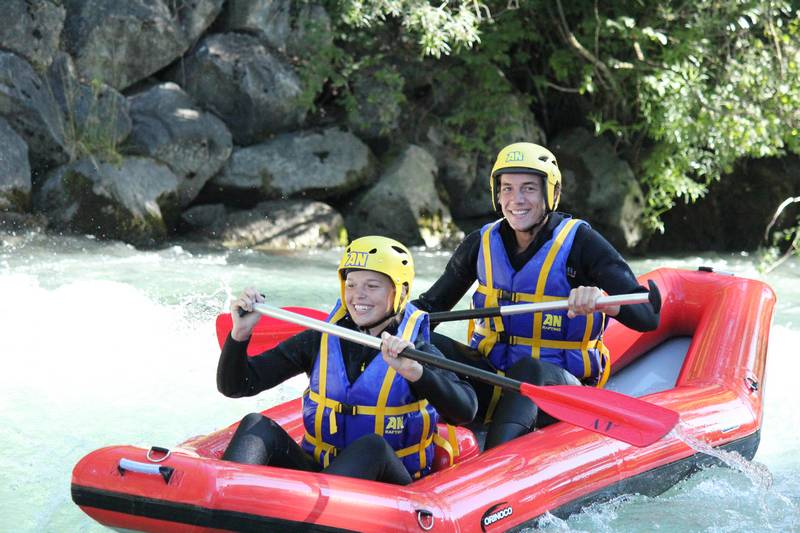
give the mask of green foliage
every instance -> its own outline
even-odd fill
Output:
[[[349,110],[356,109],[351,83],[357,73],[385,62],[394,66],[385,98],[399,106],[414,83],[409,83],[409,64],[429,73],[434,102],[425,111],[440,119],[449,140],[467,151],[493,152],[514,126],[507,118],[517,110],[508,103],[513,99],[533,108],[551,134],[559,131],[558,117],[546,122],[554,107],[582,109],[598,135],[612,135],[620,152],[631,163],[646,193],[645,222],[653,229],[663,229],[660,216],[680,201],[691,202],[703,196],[711,183],[728,173],[738,160],[800,152],[800,10],[788,0],[701,0],[692,3],[655,1],[625,2],[515,0],[430,2],[425,0],[329,0],[327,5],[335,24],[334,55],[320,55],[328,66],[318,72],[313,91],[325,84]]]
[[[479,1],[469,0],[436,3],[432,5],[428,0],[342,0],[341,5],[341,19],[346,25],[358,28],[369,28],[383,23],[390,17],[399,19],[403,27],[416,36],[423,54],[439,58],[443,55],[449,55],[454,46],[470,47],[479,41],[478,24],[490,15],[487,6]]]
[[[511,101],[516,92],[502,69],[509,64],[512,45],[524,35],[524,29],[518,21],[511,20],[507,24],[489,27],[476,53],[472,51],[461,51],[446,69],[437,70],[434,79],[434,87],[450,91],[445,97],[452,104],[444,120],[450,141],[459,146],[466,152],[479,152],[490,153],[497,150],[497,145],[508,144],[505,140],[513,127],[513,122],[505,119],[518,111]],[[521,96],[525,109],[531,99]]]

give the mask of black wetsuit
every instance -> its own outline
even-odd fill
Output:
[[[238,342],[229,335],[223,347],[217,369],[217,386],[219,391],[230,398],[252,396],[301,373],[311,374],[320,349],[321,333],[307,330],[254,357],[246,356],[247,341]],[[258,413],[252,413],[243,419],[223,457],[228,460],[251,464],[266,464],[309,471],[319,471],[322,467],[311,457],[276,423]],[[410,483],[411,479],[405,467],[385,440],[377,435],[367,435],[352,443],[337,455],[324,472],[400,484]],[[426,398],[445,422],[457,425],[469,423],[475,415],[478,405],[475,392],[471,385],[448,371],[424,365],[420,380],[408,385],[418,398]],[[348,377],[352,384],[380,351],[347,340],[340,340]],[[436,347],[419,339],[415,344],[417,349],[441,356]],[[337,323],[352,330],[357,328],[348,315]],[[385,330],[395,335],[398,323],[394,320]]]
[[[566,263],[567,277],[571,287],[596,286],[613,295],[648,291],[645,287],[639,285],[628,264],[607,240],[595,230],[585,225],[579,225]],[[480,229],[468,235],[455,251],[441,276],[430,289],[413,302],[418,308],[430,312],[450,311],[477,279],[477,270],[481,240]],[[486,442],[486,448],[494,446],[537,427],[541,427],[553,421],[550,417],[537,416],[536,407],[528,399],[517,394],[505,393],[502,397],[494,413]],[[564,214],[556,212],[551,214],[545,226],[525,250],[518,254],[515,233],[506,220],[501,221],[499,230],[506,252],[515,271],[520,271],[539,249],[553,237],[553,231],[565,218]],[[565,370],[553,364],[531,359],[522,361],[507,370],[508,376],[538,385],[578,384],[577,379]],[[489,363],[475,349],[442,335],[433,333],[432,342],[449,358],[484,369],[493,370]],[[650,331],[658,326],[659,317],[648,303],[622,306],[615,319],[630,328],[640,331]],[[479,400],[479,420],[483,418],[493,393],[493,388],[478,382],[473,382]]]

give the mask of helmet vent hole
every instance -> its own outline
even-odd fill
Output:
[[[372,249],[367,253],[372,254],[378,253],[377,252],[377,250],[378,249],[374,248]]]
[[[406,260],[402,260],[402,264],[405,265],[409,264],[408,263],[408,261]]]
[[[399,247],[393,245],[392,248],[397,252],[402,254],[406,254],[406,251]],[[406,262],[405,260],[403,264],[406,264],[407,260]]]
[[[345,251],[346,253],[350,253],[351,249],[349,246]]]

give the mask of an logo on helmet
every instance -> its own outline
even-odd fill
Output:
[[[519,151],[513,151],[508,153],[506,158],[506,162],[515,162],[524,161],[524,156],[523,152]]]
[[[347,252],[347,256],[343,267],[366,267],[368,259],[368,252]]]

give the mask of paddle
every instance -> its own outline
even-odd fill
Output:
[[[247,348],[247,354],[251,356],[259,354],[275,346],[284,340],[306,329],[293,323],[289,323],[266,316],[262,316],[252,332]],[[216,331],[220,349],[224,344],[232,328],[232,318],[230,313],[221,313],[216,320]],[[319,310],[301,307],[287,307],[288,310],[322,320],[327,317],[327,313]]]
[[[647,446],[658,440],[672,429],[678,420],[678,414],[672,410],[615,392],[591,387],[571,386],[537,386],[515,380],[414,349],[408,348],[401,353],[404,357],[444,369],[506,389],[516,391],[529,398],[550,415],[558,419],[639,447]],[[270,317],[293,323],[377,349],[381,347],[381,339],[283,309],[264,304],[254,304],[254,310]]]
[[[430,313],[429,318],[432,323],[489,317],[562,310],[568,309],[568,299],[549,302],[517,304],[494,307],[462,310],[446,312]],[[620,305],[645,303],[650,302],[655,312],[659,312],[661,305],[661,299],[659,289],[652,280],[648,280],[649,292],[643,293],[634,293],[611,296],[600,297],[596,303],[597,308],[601,309],[605,307]]]

